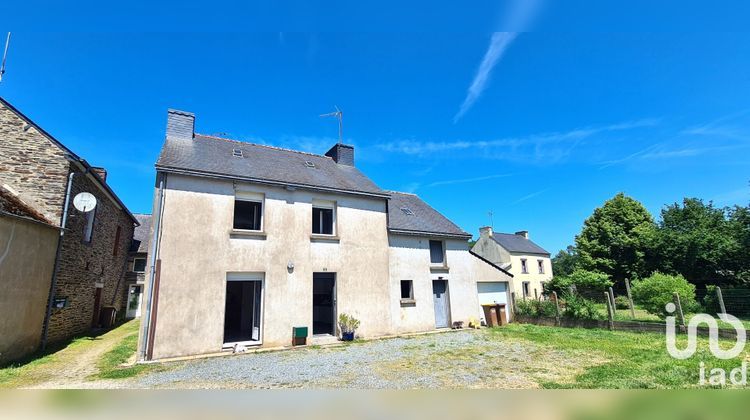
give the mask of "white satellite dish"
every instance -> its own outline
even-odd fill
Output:
[[[86,192],[81,192],[74,197],[73,203],[76,209],[84,213],[92,211],[96,207],[97,201],[95,196],[90,193]]]

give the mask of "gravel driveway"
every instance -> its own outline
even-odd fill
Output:
[[[324,348],[303,348],[287,351],[237,355],[169,364],[170,370],[148,373],[134,379],[126,386],[140,388],[310,388],[404,389],[423,388],[534,388],[543,380],[573,375],[583,367],[575,363],[576,357],[568,353],[539,349],[533,343],[504,339],[485,330],[464,330],[402,338],[384,339]]]

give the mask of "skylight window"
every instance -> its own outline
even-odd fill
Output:
[[[315,168],[315,164],[312,162],[308,160],[306,160],[305,163],[306,166],[311,168]]]
[[[414,216],[414,214],[412,210],[408,208],[404,207],[405,208],[400,208],[400,209],[405,215],[410,216]]]
[[[233,151],[232,153],[234,157],[243,157],[243,153],[241,149],[233,149]]]

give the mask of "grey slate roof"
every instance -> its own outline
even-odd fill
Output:
[[[130,252],[147,253],[149,250],[150,236],[151,238],[150,232],[152,217],[150,214],[134,214],[140,225],[135,228],[134,232],[133,241],[131,245]]]
[[[210,136],[196,134],[192,140],[167,137],[156,165],[157,169],[183,171],[220,176],[251,181],[358,194],[373,195],[383,197],[389,196],[355,167],[338,164],[330,157]],[[241,149],[242,157],[233,157],[233,149]],[[306,161],[311,162],[315,167],[307,167]]]
[[[494,241],[510,252],[550,255],[550,253],[536,244],[534,242],[519,235],[504,233],[494,233],[493,236]]]
[[[400,233],[423,234],[441,236],[455,236],[468,239],[472,236],[464,231],[417,196],[413,194],[390,191],[391,197],[388,203],[388,226],[389,230]],[[413,215],[407,215],[401,208],[410,209]]]

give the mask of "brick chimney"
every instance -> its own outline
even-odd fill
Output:
[[[521,231],[519,231],[515,232],[515,235],[521,236],[525,238],[525,239],[529,239],[529,232],[525,230]]]
[[[493,235],[493,231],[492,227],[488,226],[484,226],[486,227],[480,227],[479,232],[480,230],[480,237],[483,238],[487,237],[488,238],[492,236]]]
[[[338,143],[331,148],[325,155],[331,157],[336,162],[340,164],[350,166],[354,166],[354,146]]]
[[[192,113],[173,109],[169,109],[168,113],[166,135],[169,138],[193,140],[194,135],[194,131],[195,115]]]
[[[105,168],[101,167],[91,167],[91,172],[95,173],[103,182],[106,182],[107,176],[107,172]]]

